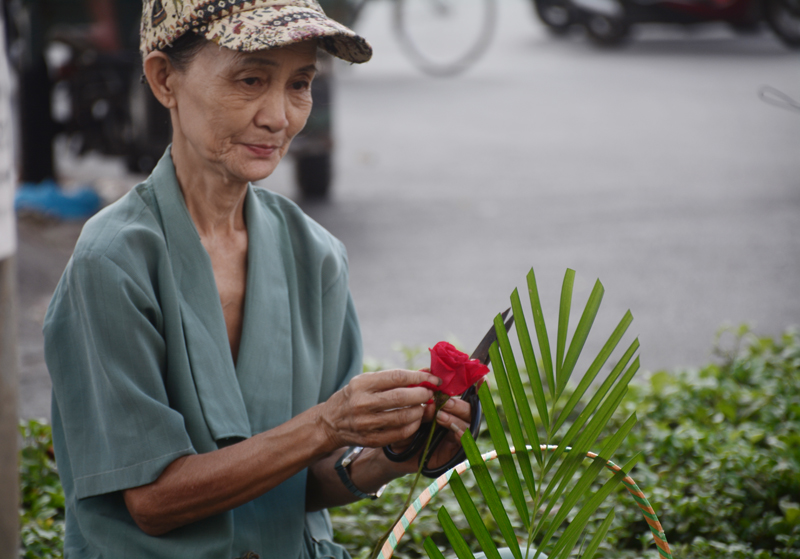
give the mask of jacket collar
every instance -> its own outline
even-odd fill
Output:
[[[200,237],[188,211],[168,148],[151,175],[153,189],[159,208],[173,274],[179,291],[179,302],[187,352],[195,385],[205,419],[214,440],[249,437],[251,433],[247,412],[237,378],[229,345],[226,326],[209,256],[200,241]]]

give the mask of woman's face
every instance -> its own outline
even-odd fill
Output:
[[[278,49],[247,53],[239,53],[210,43],[203,48],[184,70],[172,74],[172,89],[174,93],[173,122],[174,131],[173,146],[185,150],[189,165],[211,166],[221,172],[227,180],[248,182],[263,179],[271,174],[287,151],[292,138],[304,127],[312,106],[311,83],[315,73],[316,43],[305,42]]]

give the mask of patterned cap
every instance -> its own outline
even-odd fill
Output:
[[[282,47],[302,41],[316,39],[320,48],[339,58],[356,63],[368,62],[372,55],[372,48],[367,41],[348,28],[327,17],[316,0],[144,0],[140,36],[140,50],[143,57],[152,51],[162,49],[172,44],[188,31],[193,31],[222,46],[234,50],[248,52]]]

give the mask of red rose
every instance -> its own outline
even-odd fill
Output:
[[[461,394],[468,388],[480,380],[489,372],[489,368],[476,359],[469,359],[468,355],[458,350],[451,344],[447,342],[439,342],[431,350],[431,364],[430,369],[432,374],[444,381],[439,387],[425,381],[419,385],[438,392],[442,392],[450,396],[456,396]]]

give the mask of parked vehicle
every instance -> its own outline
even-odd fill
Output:
[[[92,151],[105,155],[124,157],[129,171],[146,174],[151,171],[171,140],[170,113],[155,98],[147,85],[141,83],[141,60],[138,50],[138,19],[142,4],[137,0],[108,0],[117,12],[114,46],[98,45],[92,34],[93,13],[77,10],[83,3],[63,0],[43,0],[48,7],[50,2],[61,10],[41,11],[35,1],[11,0],[3,7],[9,11],[15,45],[17,71],[20,76],[22,181],[34,183],[54,179],[52,147],[55,135],[66,134],[77,156]],[[297,186],[305,198],[320,198],[327,195],[331,184],[333,147],[330,98],[332,61],[320,54],[319,69],[312,91],[314,105],[305,130],[294,140],[289,153],[294,159]]]
[[[563,34],[574,25],[584,26],[590,39],[597,44],[605,46],[619,44],[628,34],[631,26],[641,23],[667,23],[687,25],[711,22],[726,22],[739,33],[751,33],[758,30],[762,22],[766,22],[784,44],[793,49],[800,48],[800,0],[533,0],[537,14],[543,23],[556,34]]]

